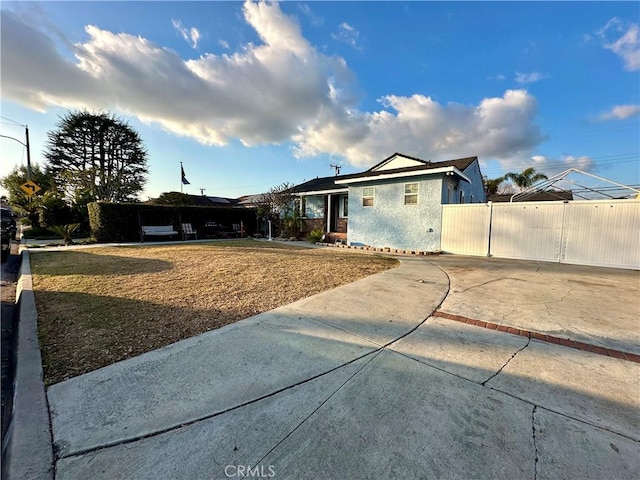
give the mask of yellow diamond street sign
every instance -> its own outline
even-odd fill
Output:
[[[28,197],[30,197],[42,189],[40,187],[34,182],[30,180],[20,186],[20,187],[25,193]]]

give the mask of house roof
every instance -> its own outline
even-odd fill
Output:
[[[313,179],[293,187],[293,193],[299,193],[315,191],[319,191],[336,190],[344,188],[338,185],[336,185],[335,181],[341,179],[349,178],[351,175],[339,175],[341,176],[322,177]]]
[[[558,191],[542,191],[534,193],[527,197],[525,201],[556,201],[573,200],[573,193],[569,190],[560,190]],[[497,202],[510,202],[513,194],[489,194],[486,201]]]
[[[411,160],[415,162],[418,162],[422,165],[417,165],[410,167],[403,167],[408,169],[413,168],[418,170],[428,168],[438,168],[452,166],[462,171],[468,167],[473,161],[477,160],[477,156],[449,160],[437,162],[433,162],[429,160],[425,160],[396,152],[395,153],[386,158],[382,161],[359,175],[366,176],[367,173],[378,171],[383,166],[395,158],[400,157]],[[388,173],[394,170],[401,170],[399,169],[395,169],[391,170],[384,170]]]
[[[462,172],[478,159],[475,157],[471,157],[449,160],[438,162],[431,162],[397,153],[395,153],[370,169],[360,173],[328,177],[323,177],[314,179],[295,186],[292,190],[296,193],[300,193],[316,191],[320,191],[343,190],[350,179],[360,179],[392,176],[398,174],[407,174],[424,172],[429,173],[428,171],[451,167]],[[378,170],[374,170],[387,163],[396,156],[407,158],[421,163],[419,165],[392,169]]]
[[[257,204],[259,204],[264,201],[263,200],[264,198],[264,194],[254,194],[250,195],[245,195],[238,198],[238,204],[244,206],[249,206]]]

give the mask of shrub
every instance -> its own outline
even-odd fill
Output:
[[[307,240],[312,243],[316,243],[321,241],[323,239],[324,235],[324,230],[321,228],[317,227],[313,229],[312,229],[310,233],[308,235]]]
[[[62,237],[64,241],[65,245],[73,244],[72,236],[75,231],[80,227],[80,223],[75,223],[73,224],[59,225],[53,226],[48,228],[48,230]]]

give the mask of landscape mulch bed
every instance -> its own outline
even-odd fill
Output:
[[[396,266],[398,261],[391,258],[246,240],[240,241],[141,247],[119,247],[33,253],[31,260],[45,376],[48,385],[243,319]]]

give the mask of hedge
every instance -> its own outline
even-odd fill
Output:
[[[202,227],[206,223],[211,222],[231,228],[233,224],[243,223],[247,235],[252,235],[256,230],[256,208],[241,208],[194,206],[163,206],[131,203],[125,204],[97,202],[87,204],[92,237],[99,243],[140,241],[140,226],[173,225],[175,230],[180,231],[180,223],[191,223],[195,229]]]

